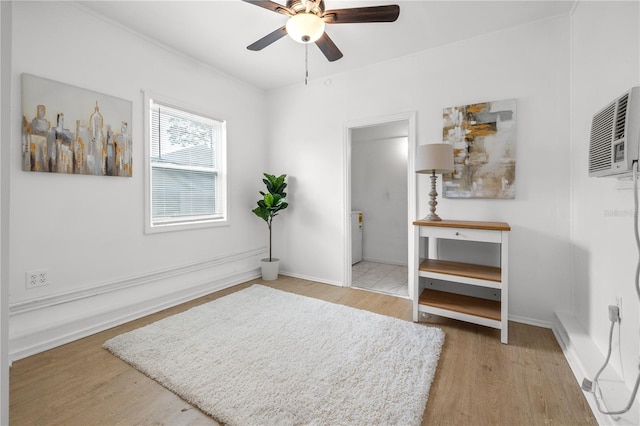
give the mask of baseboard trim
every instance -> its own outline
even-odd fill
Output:
[[[402,266],[407,267],[409,263],[405,262],[401,262],[389,260],[372,258],[365,258],[363,257],[362,261],[369,262],[377,263],[390,264],[388,265]]]
[[[227,254],[210,259],[120,280],[101,284],[95,286],[12,304],[10,317],[14,335],[9,335],[9,357],[12,362],[96,333],[235,285],[260,277],[260,270],[256,259],[264,254],[264,247]],[[48,317],[49,322],[41,320]]]
[[[9,344],[10,348],[18,343],[26,341],[36,341],[37,343],[23,346],[20,350],[10,352],[10,358],[12,362],[74,341],[111,328],[178,305],[233,286],[260,277],[260,269],[254,270],[232,275],[213,281],[202,283],[185,291],[176,292],[136,305],[123,307],[98,313],[89,317],[82,318],[84,326],[80,328],[74,328],[71,324],[63,323],[51,326],[10,339]]]
[[[262,255],[265,249],[262,247],[253,249],[230,253],[214,258],[183,265],[178,267],[169,268],[120,280],[116,280],[97,284],[74,290],[53,295],[31,299],[9,304],[9,315],[11,316],[58,305],[93,297],[174,277],[211,268],[223,264],[251,257]]]
[[[605,355],[600,351],[595,343],[571,314],[556,312],[552,326],[552,331],[561,348],[566,359],[580,387],[584,378],[592,378],[601,366],[605,359]],[[606,383],[602,390],[607,395],[608,401],[611,405],[607,410],[616,410],[625,406],[632,391],[625,386],[623,379],[613,369],[609,368],[603,374]],[[620,416],[610,416],[602,414],[597,408],[593,393],[583,392],[593,414],[600,425],[638,425],[639,405],[637,399],[630,411]]]
[[[343,287],[343,283],[337,281],[333,281],[315,277],[308,276],[306,275],[293,273],[288,271],[280,271],[280,275],[288,276],[290,277],[302,279],[309,281]]]
[[[514,315],[509,315],[509,321],[530,325],[543,328],[552,329],[552,323],[536,319]]]

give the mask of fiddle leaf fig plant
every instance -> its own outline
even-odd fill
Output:
[[[257,207],[252,210],[254,214],[264,220],[267,224],[269,231],[269,262],[272,262],[272,223],[273,219],[281,211],[288,207],[286,200],[286,192],[283,191],[287,187],[286,178],[286,173],[277,177],[267,173],[263,173],[264,177],[263,181],[267,188],[267,192],[259,191],[262,196],[257,202]]]

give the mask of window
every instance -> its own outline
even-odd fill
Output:
[[[224,168],[225,164],[224,150],[226,141],[225,122],[181,108],[172,103],[166,102],[148,94],[145,98],[148,139],[147,140],[147,157],[148,161],[147,186],[146,231],[152,232],[208,226],[226,223],[226,189]]]

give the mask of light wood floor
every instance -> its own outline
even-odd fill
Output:
[[[510,322],[509,345],[502,345],[497,330],[429,315],[423,322],[443,329],[447,335],[423,418],[423,424],[480,425],[591,425],[597,424],[551,330]],[[214,421],[155,382],[140,373],[102,348],[102,343],[109,338],[197,305],[245,288],[259,280],[255,280],[106,331],[13,363],[10,379],[10,425],[213,425]],[[411,301],[361,290],[343,288],[286,277],[267,283],[271,287],[411,321]]]

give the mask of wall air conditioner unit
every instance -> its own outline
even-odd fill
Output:
[[[633,162],[639,159],[640,153],[640,85],[624,93],[594,115],[592,122],[589,151],[589,177],[613,177],[622,178],[632,176]]]

